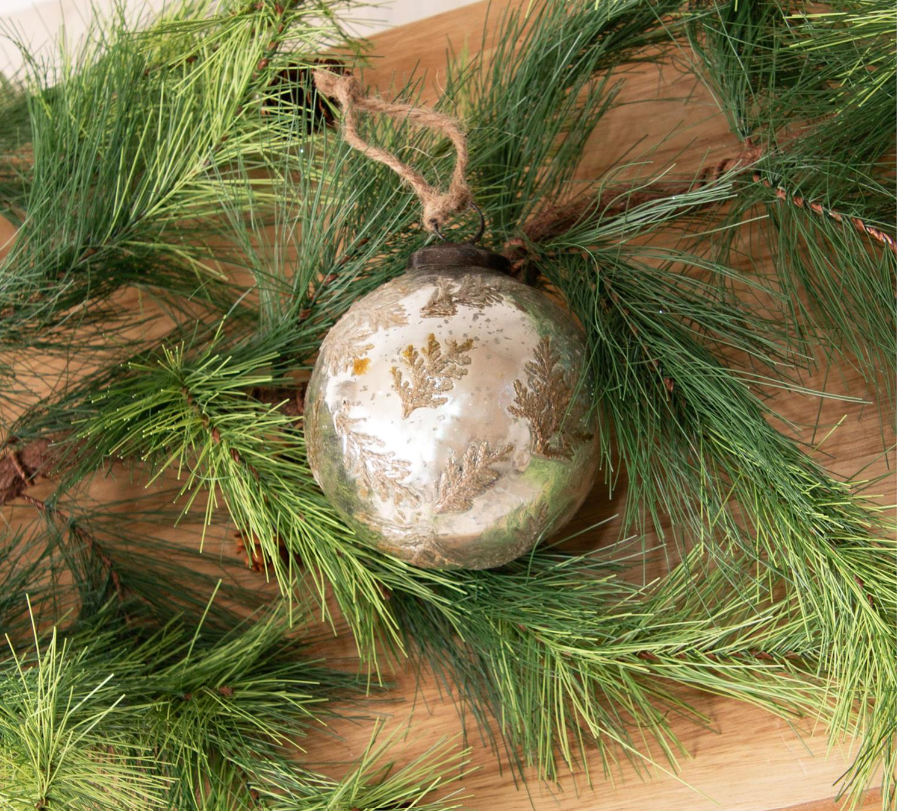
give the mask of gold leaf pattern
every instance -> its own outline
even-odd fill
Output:
[[[404,503],[419,504],[421,499],[418,493],[411,487],[401,482],[410,474],[409,463],[396,458],[392,452],[378,450],[386,444],[376,437],[356,431],[354,427],[361,419],[349,417],[349,404],[345,402],[342,406],[342,410],[335,415],[334,422],[336,430],[345,440],[345,457],[347,468],[364,490],[374,492],[384,500],[392,500],[397,505]]]
[[[370,308],[365,315],[369,328],[373,331],[380,329],[387,329],[393,327],[406,326],[408,323],[408,317],[405,309],[399,302],[389,306],[374,306]]]
[[[342,372],[353,370],[354,366],[366,358],[367,353],[373,348],[373,344],[365,342],[371,332],[366,324],[361,322],[357,314],[349,311],[329,334],[322,348],[326,353],[326,362],[329,373],[333,375]]]
[[[373,301],[359,302],[351,307],[330,333],[324,349],[327,353],[326,357],[328,369],[331,374],[352,371],[357,374],[361,363],[367,360],[367,353],[375,347],[367,341],[376,330],[408,325],[408,317],[405,308],[399,303],[381,303],[377,295]],[[359,305],[367,304],[365,309]]]
[[[492,450],[487,440],[479,443],[471,443],[466,449],[459,463],[452,452],[439,479],[436,513],[463,512],[473,508],[473,499],[485,493],[497,480],[501,474],[490,466],[506,459],[513,450],[513,445],[507,444]]]
[[[574,429],[584,412],[571,403],[576,384],[572,377],[561,365],[559,355],[551,349],[550,340],[546,335],[539,343],[534,352],[533,359],[526,363],[527,384],[518,379],[514,381],[514,404],[508,407],[509,412],[528,421],[532,440],[532,453],[550,459],[567,460],[572,458],[575,443],[586,440],[587,436]]]
[[[434,567],[445,567],[459,565],[452,549],[448,548],[434,532],[412,528],[409,523],[394,521],[371,515],[360,515],[357,519],[380,535],[379,547],[390,554],[400,555],[404,560],[417,566]]]
[[[421,308],[420,313],[422,317],[449,317],[457,314],[457,306],[461,305],[480,310],[502,301],[502,294],[479,276],[467,276],[457,282],[449,282],[444,279],[438,279],[436,288],[427,303]]]
[[[306,431],[306,421],[317,427],[323,401],[318,397],[313,397],[311,406],[305,412],[303,417],[305,424],[305,437],[312,437],[316,440],[308,442],[306,446],[307,458],[308,464],[312,470],[318,470],[321,456],[320,439],[320,431]]]
[[[434,334],[429,334],[426,346],[420,351],[409,345],[401,352],[402,362],[410,376],[410,381],[404,380],[403,372],[397,367],[392,367],[393,388],[400,396],[403,408],[403,418],[407,418],[417,407],[436,407],[447,402],[447,398],[439,395],[453,389],[453,381],[466,375],[468,370],[463,368],[471,363],[471,358],[466,354],[473,346],[473,338],[459,343],[454,340],[447,341],[446,351],[442,353],[441,347]]]

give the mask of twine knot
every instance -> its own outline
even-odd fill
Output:
[[[363,154],[388,166],[413,188],[420,200],[423,211],[422,220],[426,227],[435,230],[472,202],[472,192],[466,180],[468,153],[465,136],[459,122],[451,116],[432,110],[387,101],[374,96],[366,96],[355,76],[317,69],[314,73],[315,86],[319,93],[336,101],[344,113],[341,131],[345,141]],[[423,175],[391,153],[362,139],[357,129],[357,115],[359,111],[384,115],[441,133],[451,141],[456,151],[457,159],[447,190],[443,192],[429,184]]]

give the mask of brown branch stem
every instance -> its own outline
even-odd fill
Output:
[[[182,388],[182,392],[188,405],[193,411],[209,434],[215,444],[222,445],[222,440],[221,434],[216,426],[212,424],[209,417],[198,404],[187,388]],[[227,448],[230,455],[235,464],[245,467],[249,471],[258,479],[259,475],[253,466],[245,462],[236,448]]]
[[[593,215],[615,216],[626,212],[636,206],[688,193],[717,181],[729,170],[748,168],[763,155],[762,147],[748,147],[736,157],[724,159],[715,166],[705,168],[696,179],[680,182],[656,182],[636,189],[628,185],[615,186],[598,193],[590,193],[565,203],[548,206],[526,222],[522,229],[523,236],[509,241],[502,252],[513,264],[515,274],[524,274],[531,263],[530,243],[537,244],[561,235],[580,222]],[[889,248],[893,253],[897,253],[897,243],[894,237],[856,217],[849,216],[797,195],[791,197],[783,187],[774,184],[755,171],[751,176],[754,181],[773,191],[777,200],[792,203],[797,207],[806,209],[819,216],[828,217],[839,223],[847,221],[859,232],[872,238]]]
[[[27,490],[35,484],[40,477],[50,473],[59,459],[59,454],[48,440],[36,440],[20,447],[12,438],[7,443],[7,453],[0,458],[0,507],[18,498],[23,498]],[[271,405],[280,405],[282,412],[289,416],[300,418],[303,414],[303,402],[305,387],[294,389],[265,389],[256,387],[248,394],[258,400]],[[210,421],[187,391],[183,390],[184,395],[216,443],[221,442],[221,437],[216,427],[210,427]],[[244,464],[236,450],[231,450],[234,461]],[[252,466],[248,466],[250,470],[256,474]]]
[[[689,654],[683,651],[670,654],[666,656],[661,656],[650,651],[640,651],[636,654],[639,659],[650,662],[662,662],[667,659],[684,660],[688,658]],[[777,662],[776,658],[772,654],[760,649],[749,649],[742,652],[745,656],[760,660]],[[700,655],[712,661],[718,661],[724,658],[735,658],[727,654],[720,654],[712,652],[700,653]],[[788,650],[782,657],[789,658],[797,657],[800,655]]]
[[[0,459],[0,507],[21,496],[36,480],[40,475],[44,475],[55,463],[55,455],[49,442],[45,440],[38,440],[19,447],[10,441],[6,456]]]
[[[790,202],[800,208],[805,208],[820,216],[828,217],[839,223],[847,221],[860,233],[869,236],[888,247],[893,253],[897,254],[897,243],[895,238],[889,234],[866,223],[860,218],[847,215],[825,207],[819,203],[809,201],[799,195],[789,196],[786,190],[780,186],[774,186],[768,179],[764,178],[758,172],[751,175],[755,181],[772,190],[779,201]]]

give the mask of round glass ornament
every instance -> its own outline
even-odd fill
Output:
[[[538,291],[499,272],[508,264],[504,257],[470,244],[446,243],[424,248],[411,256],[406,273],[359,299],[326,335],[307,389],[304,428],[312,474],[334,507],[366,541],[391,554],[420,567],[481,569],[499,566],[528,552],[539,537],[547,536],[569,521],[591,489],[600,460],[596,418],[590,414],[585,345],[580,329],[560,307]]]

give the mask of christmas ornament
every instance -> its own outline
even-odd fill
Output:
[[[591,413],[584,342],[579,329],[563,310],[539,292],[501,273],[510,267],[505,257],[471,244],[444,243],[424,248],[411,255],[406,273],[358,300],[325,337],[307,389],[304,428],[312,475],[334,506],[363,538],[387,552],[422,567],[496,567],[526,553],[538,539],[567,523],[592,487],[599,460],[599,439]],[[315,78],[318,91],[339,100],[345,112],[341,134],[354,147],[394,168],[416,191],[423,204],[425,224],[443,238],[440,226],[451,214],[473,204],[465,179],[466,141],[455,121],[441,114],[365,97],[352,77],[317,70]],[[447,193],[437,192],[421,175],[389,153],[365,142],[356,131],[356,110],[395,115],[446,134],[457,148],[457,163]]]
[[[578,327],[562,309],[538,291],[496,271],[507,260],[472,245],[446,244],[424,248],[412,255],[407,272],[357,301],[327,335],[307,390],[305,432],[312,474],[337,510],[367,539],[383,550],[419,566],[481,568],[501,565],[527,552],[541,535],[552,533],[571,518],[591,488],[599,462],[598,435],[589,408],[584,343]]]

